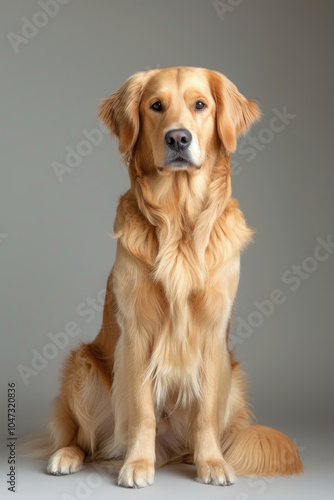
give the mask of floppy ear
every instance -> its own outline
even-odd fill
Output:
[[[251,124],[259,119],[261,115],[258,105],[253,99],[248,99],[240,93],[235,85],[225,76],[217,72],[213,72],[213,91],[216,102],[217,110],[217,128],[220,139],[229,152],[235,152],[237,144],[237,138],[241,133],[245,133],[249,128]]]
[[[127,79],[123,85],[113,94],[108,98],[101,100],[98,110],[98,116],[101,121],[110,128],[111,133],[119,138],[119,150],[122,154],[128,152],[133,148],[138,136],[140,123],[139,118],[139,105],[143,90],[144,78],[145,72],[139,72]]]

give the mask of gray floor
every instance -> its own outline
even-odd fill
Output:
[[[194,467],[187,465],[171,465],[157,471],[154,485],[148,488],[134,491],[116,486],[116,472],[106,472],[93,465],[86,465],[84,469],[78,473],[69,476],[55,477],[47,475],[45,471],[46,463],[38,460],[18,458],[18,463],[15,495],[8,491],[5,477],[8,471],[6,441],[1,444],[1,475],[0,498],[11,498],[22,499],[39,498],[63,500],[86,499],[157,498],[161,500],[170,499],[175,500],[188,498],[197,499],[217,498],[231,500],[252,500],[260,498],[265,500],[300,499],[314,499],[325,500],[334,499],[334,436],[333,431],[317,430],[306,430],[300,430],[295,439],[305,466],[305,471],[304,475],[285,478],[281,477],[271,478],[239,478],[235,485],[228,487],[221,487],[202,485],[195,481],[196,473]]]

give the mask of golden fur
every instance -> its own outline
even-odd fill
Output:
[[[127,80],[119,90],[100,104],[99,117],[119,139],[119,147],[129,171],[131,187],[120,199],[114,227],[117,244],[116,260],[108,280],[102,327],[96,339],[73,352],[67,361],[63,376],[61,392],[57,399],[54,413],[50,420],[49,473],[65,474],[79,470],[84,460],[121,459],[122,463],[118,483],[130,487],[140,487],[152,484],[155,468],[172,461],[187,461],[196,465],[198,481],[222,485],[234,483],[234,475],[270,475],[300,473],[303,468],[296,447],[288,437],[278,431],[251,423],[251,415],[246,402],[243,375],[228,348],[228,335],[232,306],[238,285],[240,252],[250,240],[252,233],[231,194],[230,152],[235,151],[237,136],[245,131],[260,117],[256,102],[245,98],[229,80],[220,73],[200,68],[176,67],[139,72]],[[191,132],[192,141],[188,149],[189,163],[175,166],[166,162],[166,133],[172,129],[185,129]],[[151,108],[158,101],[162,106],[162,112]]]

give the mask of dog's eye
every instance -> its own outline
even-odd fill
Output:
[[[206,104],[202,101],[196,101],[195,106],[195,107],[197,110],[201,110],[205,108],[206,106]]]
[[[158,101],[154,102],[151,106],[151,110],[152,109],[155,111],[162,111],[162,105],[160,101]]]

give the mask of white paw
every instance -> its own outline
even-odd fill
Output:
[[[197,481],[207,484],[219,485],[224,486],[230,485],[235,483],[235,476],[233,470],[224,460],[220,459],[215,459],[211,460],[207,460],[202,462],[197,465]]]
[[[148,486],[153,484],[154,480],[154,464],[146,460],[138,460],[131,462],[125,463],[121,469],[118,478],[118,485],[121,486],[135,488],[140,488]]]
[[[60,449],[51,456],[49,460],[47,468],[47,472],[53,475],[64,475],[74,473],[80,470],[82,466],[84,458],[84,454],[82,450],[74,445],[70,447],[65,447]]]

